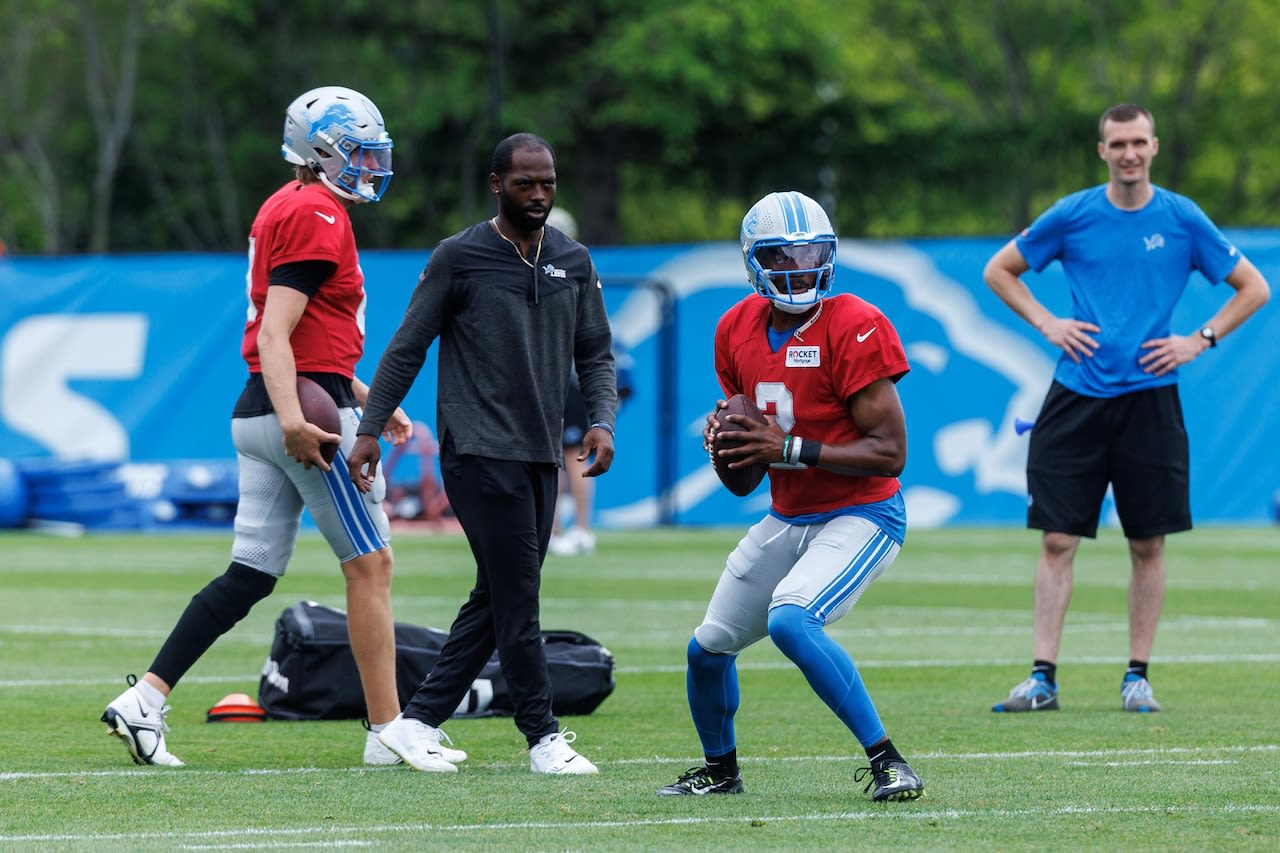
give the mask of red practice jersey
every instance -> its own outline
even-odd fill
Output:
[[[338,265],[335,272],[309,301],[290,338],[298,372],[335,373],[351,379],[363,351],[366,294],[351,223],[345,206],[320,183],[303,185],[294,180],[263,202],[250,231],[248,296],[249,306],[241,350],[252,374],[262,372],[257,343],[271,270],[285,263],[313,260],[329,261]]]
[[[715,339],[715,367],[726,398],[740,392],[753,399],[761,411],[776,418],[779,427],[804,439],[831,444],[845,444],[860,437],[849,411],[849,399],[856,393],[879,379],[898,379],[910,369],[898,332],[876,307],[854,295],[840,294],[824,298],[818,319],[774,353],[767,338],[771,302],[753,293],[727,311],[718,322]],[[900,488],[897,478],[851,476],[802,465],[777,463],[769,469],[772,504],[775,512],[788,517],[831,512],[849,506],[878,502],[894,495]]]

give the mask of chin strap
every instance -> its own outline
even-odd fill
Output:
[[[354,202],[368,202],[369,199],[354,193],[348,189],[340,186],[334,183],[323,169],[317,168],[317,174],[321,182],[330,190],[344,199]]]
[[[793,336],[798,342],[804,343],[802,333],[811,327],[817,320],[820,316],[822,312],[823,303],[820,299],[817,303],[817,309],[810,318],[793,332]]]

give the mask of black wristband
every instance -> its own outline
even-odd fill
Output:
[[[819,457],[822,443],[815,439],[807,439],[802,443],[798,461],[808,466],[817,466],[819,462]]]

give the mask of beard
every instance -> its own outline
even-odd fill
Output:
[[[551,210],[551,204],[544,207],[525,207],[518,204],[507,195],[503,190],[498,193],[499,208],[500,212],[505,219],[523,231],[531,233],[541,228],[546,220],[546,214]],[[531,212],[536,210],[540,215],[535,215]]]

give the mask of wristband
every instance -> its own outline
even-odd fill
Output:
[[[589,428],[590,429],[600,428],[608,432],[612,438],[615,434],[614,427],[606,422],[599,421],[591,424]]]
[[[799,461],[808,466],[817,466],[819,463],[819,457],[822,443],[816,440],[811,440],[800,449],[798,455]]]
[[[794,436],[790,447],[788,457],[786,461],[791,464],[795,464],[802,454],[804,445],[804,440],[798,436]]]
[[[784,463],[790,463],[794,438],[791,434],[787,434],[784,438],[781,455],[781,461]]]

